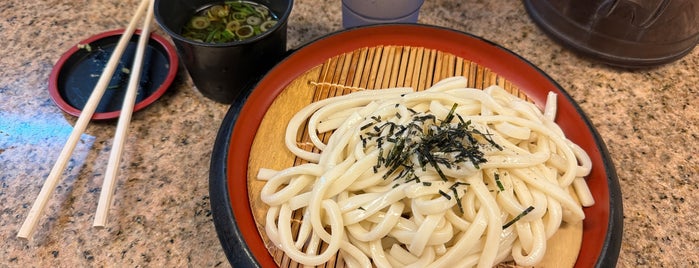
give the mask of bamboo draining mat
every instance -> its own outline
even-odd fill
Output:
[[[270,253],[280,267],[297,267],[301,266],[291,260],[280,250],[270,243],[264,230],[265,215],[268,208],[260,199],[259,194],[264,182],[256,180],[257,171],[262,167],[280,170],[289,166],[301,164],[302,160],[295,158],[285,147],[283,137],[287,123],[296,112],[313,101],[349,93],[356,90],[379,89],[408,86],[422,91],[444,78],[455,76],[463,76],[468,78],[468,86],[481,89],[495,84],[500,86],[524,99],[528,98],[506,79],[475,63],[448,53],[419,47],[397,46],[378,46],[359,49],[330,58],[324,63],[307,71],[289,84],[275,100],[265,115],[256,134],[250,153],[248,172],[248,188],[250,204],[260,234],[265,242]],[[575,225],[566,225],[553,237],[549,241],[546,258],[540,267],[572,267],[576,261],[582,237],[582,223]],[[341,256],[337,256],[324,267],[345,267]],[[299,132],[298,138],[299,144],[305,144],[309,141],[306,134]],[[511,264],[500,264],[504,267],[511,267]],[[300,215],[295,215],[295,219],[300,219]],[[328,135],[321,137],[327,139]]]

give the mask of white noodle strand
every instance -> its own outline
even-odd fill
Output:
[[[265,230],[271,243],[285,252],[288,257],[304,266],[317,266],[341,257],[347,267],[491,267],[501,262],[511,260],[522,266],[536,266],[544,257],[548,240],[565,222],[576,223],[586,218],[582,208],[595,203],[584,177],[592,171],[592,160],[582,148],[565,137],[561,128],[554,122],[558,108],[555,93],[548,94],[542,113],[536,105],[525,101],[497,86],[491,86],[483,90],[468,88],[465,77],[449,77],[420,92],[407,88],[357,91],[343,96],[329,98],[308,105],[295,114],[287,125],[284,141],[289,151],[307,163],[277,171],[261,168],[258,179],[266,181],[259,198],[269,206],[265,220]],[[470,151],[438,149],[452,144],[473,144]],[[452,135],[432,143],[427,140],[440,135]],[[303,129],[309,140],[298,141]],[[321,133],[330,134],[329,139],[323,141]]]

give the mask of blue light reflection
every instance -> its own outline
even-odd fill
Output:
[[[2,149],[7,146],[20,145],[46,145],[47,142],[50,143],[55,139],[67,139],[73,128],[71,125],[62,118],[33,117],[20,114],[10,113],[0,111],[0,145]]]

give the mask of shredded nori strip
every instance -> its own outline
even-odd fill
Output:
[[[436,159],[435,158],[428,150],[428,148],[422,147],[417,152],[419,153],[419,157],[423,157],[427,159],[427,162],[431,164],[435,169],[440,177],[443,181],[448,181],[447,177],[445,175],[437,163]]]
[[[478,129],[473,129],[473,133],[474,132],[480,135],[493,146],[499,150],[503,150],[504,149],[489,137],[493,135],[489,133],[483,133],[477,130]]]
[[[452,186],[449,187],[453,189],[454,189],[459,186],[463,185],[466,186],[470,185],[470,184],[463,182],[457,182],[459,181],[455,182]]]
[[[452,119],[453,120],[455,112],[457,105],[457,103],[454,103],[450,111],[442,122],[442,125],[451,123]]]
[[[376,139],[377,145],[378,148],[382,148],[383,146],[383,138],[385,137],[379,137]]]
[[[410,108],[406,107],[412,114],[410,119],[405,125],[387,121],[382,121],[380,116],[369,117],[376,123],[362,126],[363,130],[369,130],[360,137],[365,148],[370,141],[376,141],[379,152],[377,162],[373,169],[376,174],[381,167],[387,168],[387,172],[382,175],[384,179],[390,178],[394,180],[403,179],[403,183],[415,181],[419,183],[420,181],[414,171],[421,168],[424,172],[431,165],[443,181],[450,181],[442,169],[461,169],[463,163],[469,163],[476,168],[480,168],[479,164],[487,162],[482,147],[487,146],[501,147],[494,142],[489,133],[485,134],[473,127],[470,120],[466,121],[456,112],[457,104],[452,105],[450,112],[443,120],[439,120],[432,114],[418,113]],[[462,182],[456,182],[451,187],[454,192],[459,185],[469,185]],[[395,117],[400,117],[400,113],[396,113]],[[454,118],[458,118],[458,122],[453,122]]]
[[[465,124],[465,122],[462,116],[458,114],[455,115],[458,117],[458,118],[461,124],[462,123],[463,124],[464,122]]]
[[[461,198],[460,198],[456,189],[456,187],[450,187],[453,193],[457,203],[457,205],[461,214],[463,215],[464,213],[463,206],[461,202]]]
[[[452,197],[448,194],[441,190],[439,190],[439,193],[445,198],[449,200],[451,200]]]
[[[390,123],[390,127],[388,132],[388,136],[390,136],[394,135],[394,131],[396,126],[396,124],[392,123]]]
[[[535,208],[532,206],[530,206],[527,208],[514,218],[501,227],[503,228],[501,229],[505,229],[507,228],[525,216],[533,210]]]

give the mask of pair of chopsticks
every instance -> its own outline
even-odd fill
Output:
[[[120,114],[111,152],[93,224],[94,227],[104,227],[107,220],[108,209],[111,204],[119,163],[131,118],[133,111],[142,68],[144,55],[150,36],[154,5],[153,0],[142,0],[128,26],[120,38],[101,75],[81,113],[68,139],[42,187],[40,192],[18,233],[17,237],[27,239],[32,235],[50,197],[57,185],[58,181],[72,154],[80,137],[84,132],[94,113],[113,75],[121,57],[135,31],[138,22],[146,11],[146,14],[138,42],[130,78]]]

